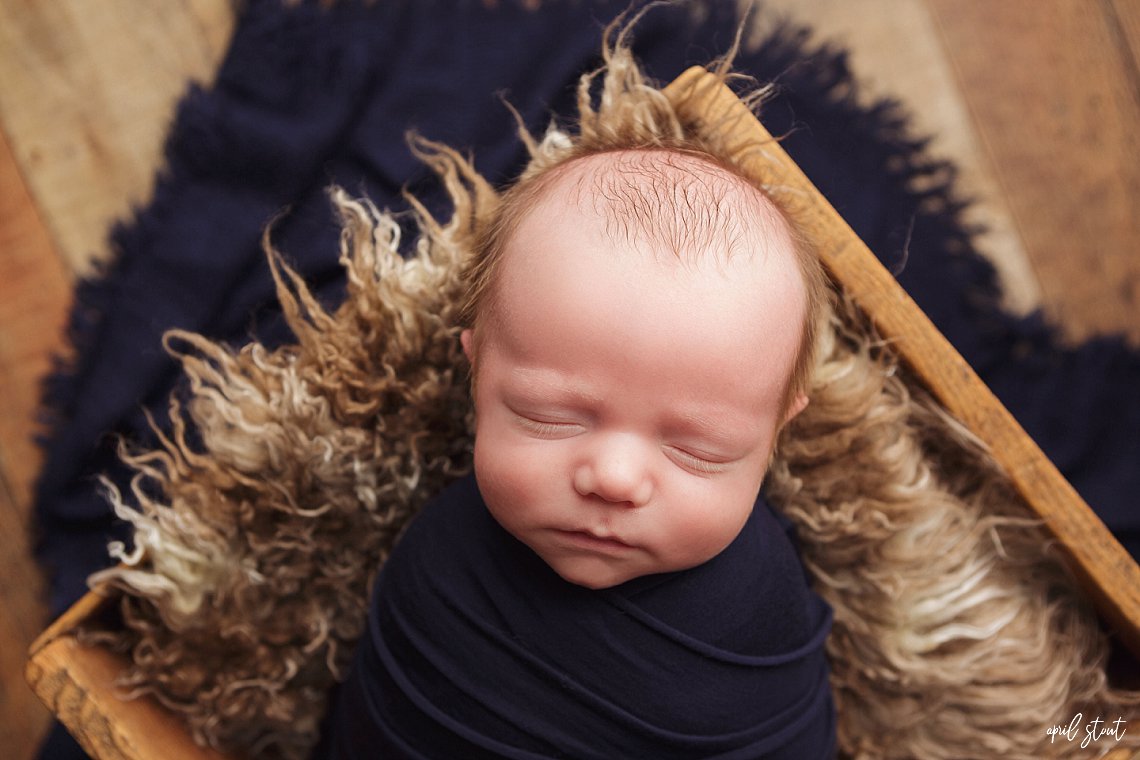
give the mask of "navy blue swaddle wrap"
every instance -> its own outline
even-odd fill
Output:
[[[564,581],[538,555],[499,526],[484,505],[472,475],[446,489],[414,521],[379,576],[353,670],[337,696],[319,755],[332,758],[658,758],[792,758],[803,760],[835,756],[835,719],[823,646],[831,626],[831,610],[810,588],[783,521],[760,498],[740,535],[719,556],[691,570],[642,577],[596,592]]]

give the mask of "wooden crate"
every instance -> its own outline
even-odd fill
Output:
[[[1140,569],[1085,503],[983,383],[738,98],[701,68],[692,68],[665,89],[672,98],[694,86],[704,93],[700,99],[685,100],[690,110],[685,116],[715,129],[726,130],[738,141],[763,148],[745,171],[769,183],[775,181],[803,192],[805,213],[802,218],[819,249],[826,268],[939,402],[988,446],[1021,495],[1063,549],[1082,587],[1133,658],[1140,662]],[[197,747],[175,717],[148,699],[123,702],[115,695],[114,678],[127,664],[107,651],[79,646],[74,631],[82,621],[102,613],[108,600],[90,593],[51,627],[33,645],[26,675],[33,688],[94,757],[104,760],[128,760],[237,757]],[[1108,757],[1126,757],[1123,750]]]

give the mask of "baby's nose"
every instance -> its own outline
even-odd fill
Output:
[[[609,503],[634,507],[641,507],[648,503],[652,494],[652,482],[643,446],[631,436],[613,435],[599,440],[576,470],[574,477],[574,488],[584,496],[595,496]]]

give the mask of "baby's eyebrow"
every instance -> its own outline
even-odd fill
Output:
[[[557,397],[561,400],[565,400],[596,405],[603,403],[605,399],[603,395],[595,393],[588,388],[576,383],[554,371],[528,368],[514,368],[512,373],[515,384],[524,393],[533,391]]]
[[[738,416],[726,409],[721,411],[687,410],[674,413],[668,421],[670,432],[675,435],[692,436],[705,440],[715,445],[732,447],[741,445],[747,437],[747,430],[739,424]]]

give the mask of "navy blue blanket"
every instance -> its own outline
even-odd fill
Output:
[[[787,532],[791,528],[760,498],[738,537],[718,556],[692,569],[640,577],[598,592],[564,581],[536,553],[501,527],[488,512],[472,474],[454,483],[418,515],[381,572],[353,669],[340,691],[317,758],[360,760],[373,757],[439,760],[669,758],[828,760],[835,755],[835,717],[824,646],[831,624],[830,608],[813,592]]]
[[[477,167],[494,181],[508,181],[525,160],[499,93],[505,93],[532,129],[542,129],[553,113],[570,113],[576,77],[597,63],[601,27],[627,3],[549,0],[538,13],[521,9],[511,0],[498,3],[390,0],[367,4],[346,0],[327,10],[310,1],[289,9],[277,0],[248,0],[214,86],[189,91],[174,122],[153,203],[113,233],[118,257],[105,274],[81,286],[73,316],[74,361],[50,379],[46,392],[46,458],[35,496],[39,559],[51,575],[50,609],[58,614],[84,592],[86,575],[107,564],[106,542],[125,533],[95,487],[100,472],[123,484],[127,475],[114,456],[117,435],[145,444],[151,440],[143,409],[161,417],[178,372],[159,345],[162,332],[176,326],[240,345],[253,337],[271,343],[287,340],[258,238],[276,214],[275,241],[324,299],[334,303],[342,290],[336,243],[338,230],[324,193],[333,182],[394,208],[404,206],[398,193],[405,185],[442,211],[442,197],[404,143],[406,129],[474,152]],[[1040,317],[1016,319],[998,309],[994,272],[975,252],[953,191],[954,167],[930,160],[894,105],[858,108],[843,53],[813,48],[805,30],[782,28],[736,61],[741,70],[781,86],[763,117],[772,133],[788,133],[785,148],[1009,408],[1133,554],[1140,554],[1140,512],[1131,505],[1140,484],[1140,355],[1113,338],[1064,349]],[[655,8],[638,26],[634,48],[650,73],[662,82],[727,50],[735,30],[734,3],[716,2],[703,20],[693,21],[683,9]]]

